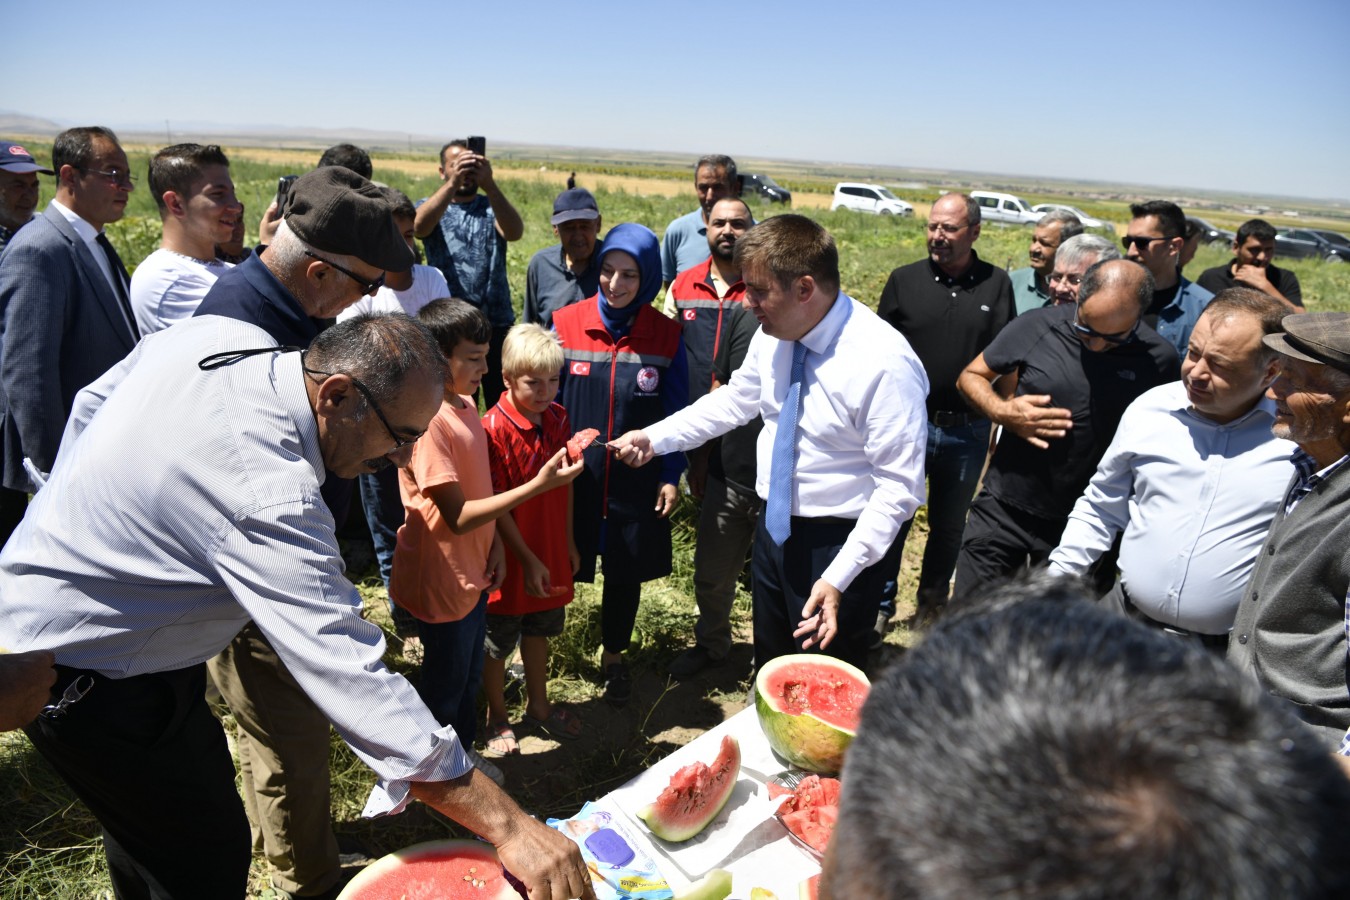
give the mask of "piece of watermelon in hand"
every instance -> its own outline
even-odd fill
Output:
[[[583,451],[589,447],[599,435],[598,429],[592,428],[586,428],[575,433],[567,442],[568,457],[570,462],[575,463],[581,459]]]

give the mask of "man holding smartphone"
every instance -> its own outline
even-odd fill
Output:
[[[506,243],[521,239],[525,230],[521,216],[497,186],[482,136],[450,141],[441,150],[439,172],[443,183],[431,197],[418,201],[414,232],[423,242],[428,263],[443,271],[452,295],[473,304],[486,314],[493,328],[488,357],[489,370],[483,380],[484,399],[490,407],[504,390],[501,374],[501,348],[506,332],[516,319],[506,269]]]

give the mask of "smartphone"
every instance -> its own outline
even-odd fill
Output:
[[[297,179],[299,175],[286,175],[279,178],[276,197],[277,217],[279,219],[285,211],[286,204],[291,186]]]
[[[486,157],[486,140],[484,136],[469,136],[466,141],[468,150],[476,155]]]

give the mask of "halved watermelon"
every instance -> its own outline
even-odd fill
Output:
[[[862,706],[870,689],[870,682],[859,669],[841,660],[819,654],[795,654],[776,658],[764,664],[756,679],[756,706],[761,727],[773,750],[794,766],[815,773],[833,775],[839,773],[847,749],[855,734]]]
[[[586,428],[575,433],[567,442],[568,457],[571,462],[576,462],[581,458],[583,451],[589,447],[599,435],[599,431],[594,428]]]
[[[670,782],[653,803],[643,808],[637,814],[657,837],[673,842],[685,841],[699,834],[719,813],[730,797],[739,774],[741,759],[739,744],[733,736],[727,734],[722,740],[719,755],[710,766],[700,761],[679,769],[672,777]]]
[[[479,841],[446,840],[419,844],[386,856],[367,867],[343,889],[337,900],[467,900],[520,900],[522,894],[508,881],[493,846]]]

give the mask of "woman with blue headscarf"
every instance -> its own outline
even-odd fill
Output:
[[[560,398],[575,429],[596,428],[601,435],[585,454],[587,468],[574,484],[573,530],[581,561],[575,580],[594,581],[597,556],[603,561],[602,630],[606,699],[615,706],[625,705],[631,694],[631,679],[622,655],[630,642],[643,582],[671,573],[670,515],[678,499],[676,486],[685,464],[683,454],[669,454],[655,464],[635,469],[616,461],[603,444],[632,429],[644,428],[683,408],[688,402],[689,377],[680,326],[650,305],[662,286],[659,242],[652,230],[638,224],[620,224],[604,237],[598,295],[555,311],[553,323],[563,345],[565,360]]]

